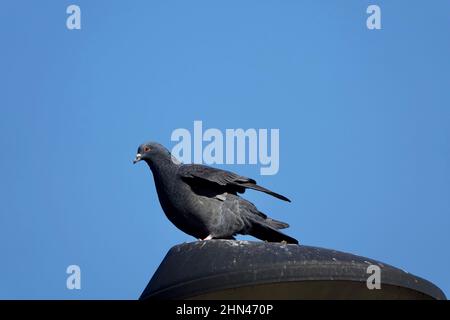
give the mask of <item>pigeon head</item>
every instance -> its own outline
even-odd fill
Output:
[[[134,164],[142,160],[143,160],[149,164],[156,162],[159,160],[173,159],[171,153],[162,145],[158,143],[154,142],[150,142],[141,144],[138,148],[135,160],[133,162]]]

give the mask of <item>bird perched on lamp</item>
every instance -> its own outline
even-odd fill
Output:
[[[247,188],[263,192],[282,200],[290,202],[288,198],[258,185],[255,180],[231,172],[197,164],[182,164],[176,160],[166,148],[157,142],[150,142],[139,145],[134,163],[145,161],[151,169],[160,203],[163,210],[168,219],[178,228],[184,232],[201,240],[220,239],[233,239],[236,234],[251,235],[259,239],[271,242],[286,242],[290,244],[298,244],[297,240],[279,231],[290,226],[286,223],[272,219],[260,211],[250,202],[240,196]]]

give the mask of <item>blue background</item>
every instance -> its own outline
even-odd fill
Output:
[[[137,298],[169,248],[177,243],[195,240],[174,228],[161,212],[150,173],[145,164],[131,165],[139,143],[154,139],[171,148],[170,135],[175,128],[193,129],[193,120],[202,120],[205,128],[280,128],[280,172],[274,176],[259,176],[259,166],[247,165],[220,166],[255,178],[262,184],[293,199],[290,204],[250,191],[245,195],[263,211],[292,225],[288,232],[305,244],[337,249],[384,261],[434,282],[449,294],[450,233],[450,89],[450,1],[350,1],[18,1],[2,1],[0,13],[0,151],[0,298],[83,298]],[[382,8],[382,30],[372,32],[366,28],[366,6],[375,3]],[[82,267],[82,290],[66,290],[66,267],[72,263]],[[74,2],[82,8],[82,30],[66,29],[66,7]]]

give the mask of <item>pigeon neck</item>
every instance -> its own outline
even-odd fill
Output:
[[[155,178],[160,178],[173,172],[173,170],[177,168],[179,166],[169,157],[159,157],[151,160],[146,160],[146,161],[150,168]]]

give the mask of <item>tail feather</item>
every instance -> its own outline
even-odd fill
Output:
[[[292,202],[288,198],[280,194],[274,192],[270,190],[256,184],[252,183],[241,183],[240,186],[251,189],[255,190],[260,191],[273,196],[279,199],[289,202]]]
[[[289,224],[286,223],[281,221],[276,220],[269,218],[268,217],[265,221],[267,224],[276,229],[284,229],[289,227]]]
[[[284,241],[290,244],[298,244],[298,240],[287,235],[279,231],[273,227],[267,224],[258,222],[254,222],[250,231],[249,234],[261,240],[264,240],[270,242],[280,242]]]

